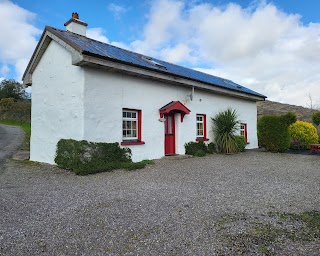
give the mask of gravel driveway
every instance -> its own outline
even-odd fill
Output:
[[[0,173],[4,171],[4,169],[3,165],[8,157],[9,157],[15,153],[21,145],[25,136],[23,132],[20,128],[21,127],[5,125],[0,124]]]
[[[280,154],[255,151],[248,151],[237,155],[212,155],[201,158],[174,159],[162,159],[142,170],[130,172],[120,170],[88,176],[78,176],[53,166],[14,161],[9,162],[4,173],[0,174],[0,255],[189,255],[320,255],[320,237],[303,238],[318,230],[309,232],[305,223],[284,218],[280,213],[295,214],[312,211],[320,211],[320,157],[315,156]],[[302,228],[302,233],[295,233],[297,239],[289,239],[292,232]]]

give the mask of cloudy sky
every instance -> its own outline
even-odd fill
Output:
[[[320,107],[320,0],[298,0],[237,0],[233,1],[221,0],[125,0],[109,1],[105,0],[85,1],[57,0],[53,1],[33,0],[0,0],[0,79],[11,78],[20,80],[28,62],[46,24],[64,30],[63,24],[71,17],[71,12],[78,12],[81,19],[89,24],[87,33],[89,37],[158,58],[232,80],[267,96],[269,100],[298,105],[307,106],[310,102],[310,96]]]

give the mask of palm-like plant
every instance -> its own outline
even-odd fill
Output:
[[[213,123],[213,131],[218,152],[223,153],[235,153],[239,151],[238,146],[236,139],[237,131],[239,128],[240,122],[238,119],[238,115],[236,111],[229,108],[225,111],[220,112],[212,119]]]

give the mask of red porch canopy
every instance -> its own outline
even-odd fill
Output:
[[[183,122],[183,117],[184,119],[185,114],[189,114],[191,111],[184,105],[179,101],[173,101],[171,102],[159,109],[160,114],[160,118],[163,118],[165,114],[174,113],[181,113],[181,122]]]

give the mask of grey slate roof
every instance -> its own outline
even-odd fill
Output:
[[[119,62],[167,74],[189,79],[235,91],[253,95],[264,98],[267,97],[231,81],[226,79],[211,75],[205,73],[157,59],[146,56],[114,46],[109,44],[94,40],[84,36],[47,26],[46,29],[65,41],[84,55],[94,56],[100,58]]]

